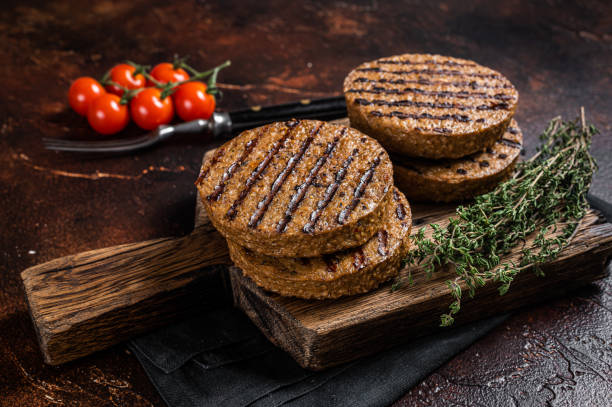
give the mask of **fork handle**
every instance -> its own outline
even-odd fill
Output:
[[[196,120],[190,121],[173,125],[169,125],[163,126],[159,128],[159,135],[160,139],[165,139],[175,134],[198,134],[213,131],[213,125],[211,120],[198,119]]]
[[[347,113],[345,101],[343,96],[311,100],[305,99],[301,101],[278,105],[262,107],[257,106],[246,109],[228,113],[222,112],[215,112],[209,120],[200,119],[160,128],[159,133],[161,139],[167,138],[174,134],[190,134],[211,133],[216,137],[226,134],[235,134],[242,131],[277,121],[285,121],[293,118],[300,119],[309,119],[330,120],[345,117]]]
[[[312,100],[306,99],[297,102],[263,107],[257,106],[242,110],[232,112],[228,113],[232,123],[232,133],[259,126],[276,121],[282,121],[294,118],[299,119],[312,119],[329,120],[346,117],[346,107],[345,100],[343,96],[332,97]]]

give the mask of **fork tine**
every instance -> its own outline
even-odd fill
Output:
[[[125,145],[129,145],[139,143],[148,139],[152,137],[146,136],[141,136],[141,137],[126,139],[115,140],[97,141],[90,141],[68,140],[60,139],[44,138],[42,139],[43,143],[48,145],[63,146],[97,147],[120,146]]]
[[[122,152],[134,150],[155,144],[158,140],[156,137],[146,136],[142,136],[137,138],[123,140],[105,141],[76,141],[52,139],[43,139],[44,147],[51,150],[64,151],[93,152]]]
[[[144,145],[137,145],[121,146],[99,147],[94,147],[88,146],[84,147],[74,146],[46,146],[47,149],[56,151],[75,152],[105,153],[117,153],[133,151],[145,147]]]
[[[72,151],[90,151],[94,152],[99,151],[123,151],[120,149],[125,149],[127,151],[153,144],[157,141],[155,137],[145,136],[124,140],[100,141],[79,141],[52,139],[43,139],[43,143],[47,149],[53,150]]]

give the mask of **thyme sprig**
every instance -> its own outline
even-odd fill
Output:
[[[586,126],[583,108],[581,117],[571,122],[565,122],[559,117],[553,119],[540,137],[542,145],[534,156],[525,162],[518,163],[514,176],[498,186],[494,191],[477,197],[472,205],[457,207],[456,216],[451,218],[447,227],[431,224],[431,237],[427,238],[423,227],[412,237],[413,249],[405,260],[405,264],[421,266],[429,275],[439,269],[454,270],[456,277],[447,281],[453,300],[449,307],[449,312],[441,316],[441,326],[448,326],[454,322],[454,316],[460,310],[463,291],[466,287],[471,298],[477,289],[490,281],[500,284],[498,289],[501,296],[508,291],[514,278],[525,269],[533,268],[538,275],[543,275],[540,265],[554,259],[565,246],[569,243],[588,207],[586,197],[596,165],[589,151],[592,136],[598,132],[593,126]],[[523,245],[519,259],[502,261],[502,257],[519,244]],[[398,278],[392,288],[397,289],[403,282]]]

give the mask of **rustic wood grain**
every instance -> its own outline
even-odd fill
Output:
[[[230,274],[235,302],[273,343],[287,351],[302,367],[319,370],[377,352],[416,337],[431,333],[439,327],[439,315],[446,311],[451,299],[446,281],[454,276],[450,271],[439,271],[430,278],[423,271],[413,267],[402,271],[403,277],[412,272],[414,283],[392,292],[388,283],[369,293],[327,301],[310,301],[280,296],[263,290],[257,286],[236,267],[231,267]],[[605,276],[608,259],[612,254],[612,224],[604,222],[592,209],[584,218],[573,240],[555,260],[541,267],[547,277],[538,277],[530,270],[521,273],[512,284],[511,290],[505,296],[499,296],[496,285],[490,282],[471,300],[466,293],[462,301],[462,309],[456,320],[457,325],[542,301],[568,292]],[[444,226],[454,211],[448,209],[441,213],[438,207],[420,205],[413,209],[414,222],[425,226],[432,222]],[[516,260],[522,248],[518,247],[503,258],[501,262]],[[431,236],[431,229],[427,228],[426,236]]]
[[[227,247],[222,237],[209,224],[197,227],[193,233],[185,237],[160,239],[96,250],[65,257],[27,269],[22,274],[23,284],[43,355],[47,363],[55,365],[76,359],[167,323],[205,306],[218,306],[227,301],[227,292],[224,288],[223,272],[210,266],[228,264]]]

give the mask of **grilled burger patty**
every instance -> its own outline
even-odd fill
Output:
[[[518,100],[518,93],[510,81],[498,72],[467,60],[429,54],[406,54],[376,60],[362,64],[349,73],[344,82],[344,90],[351,126],[379,140],[387,150],[396,154],[436,159],[443,158],[457,158],[480,151],[493,145],[505,131],[515,111]]]
[[[381,215],[390,196],[393,183],[392,164],[387,154],[377,141],[351,128],[313,120],[293,121],[272,124],[246,131],[218,148],[214,155],[204,163],[196,184],[205,208],[213,225],[228,239],[259,253],[275,256],[292,256],[309,257],[362,245],[381,227]]]
[[[391,201],[387,203],[383,215],[383,223],[372,238],[362,246],[318,257],[306,258],[283,258],[261,255],[228,240],[230,255],[235,264],[257,284],[265,289],[287,296],[292,296],[309,299],[326,299],[366,292],[398,274],[401,259],[406,255],[409,244],[409,237],[411,226],[411,213],[409,205],[402,193],[393,187]]]
[[[394,159],[394,175],[396,184],[411,200],[422,201],[448,202],[465,200],[490,191],[501,181],[510,175],[519,156],[522,146],[523,139],[522,132],[513,118],[509,127],[501,139],[484,151],[460,159],[435,161],[423,159],[400,158]]]

